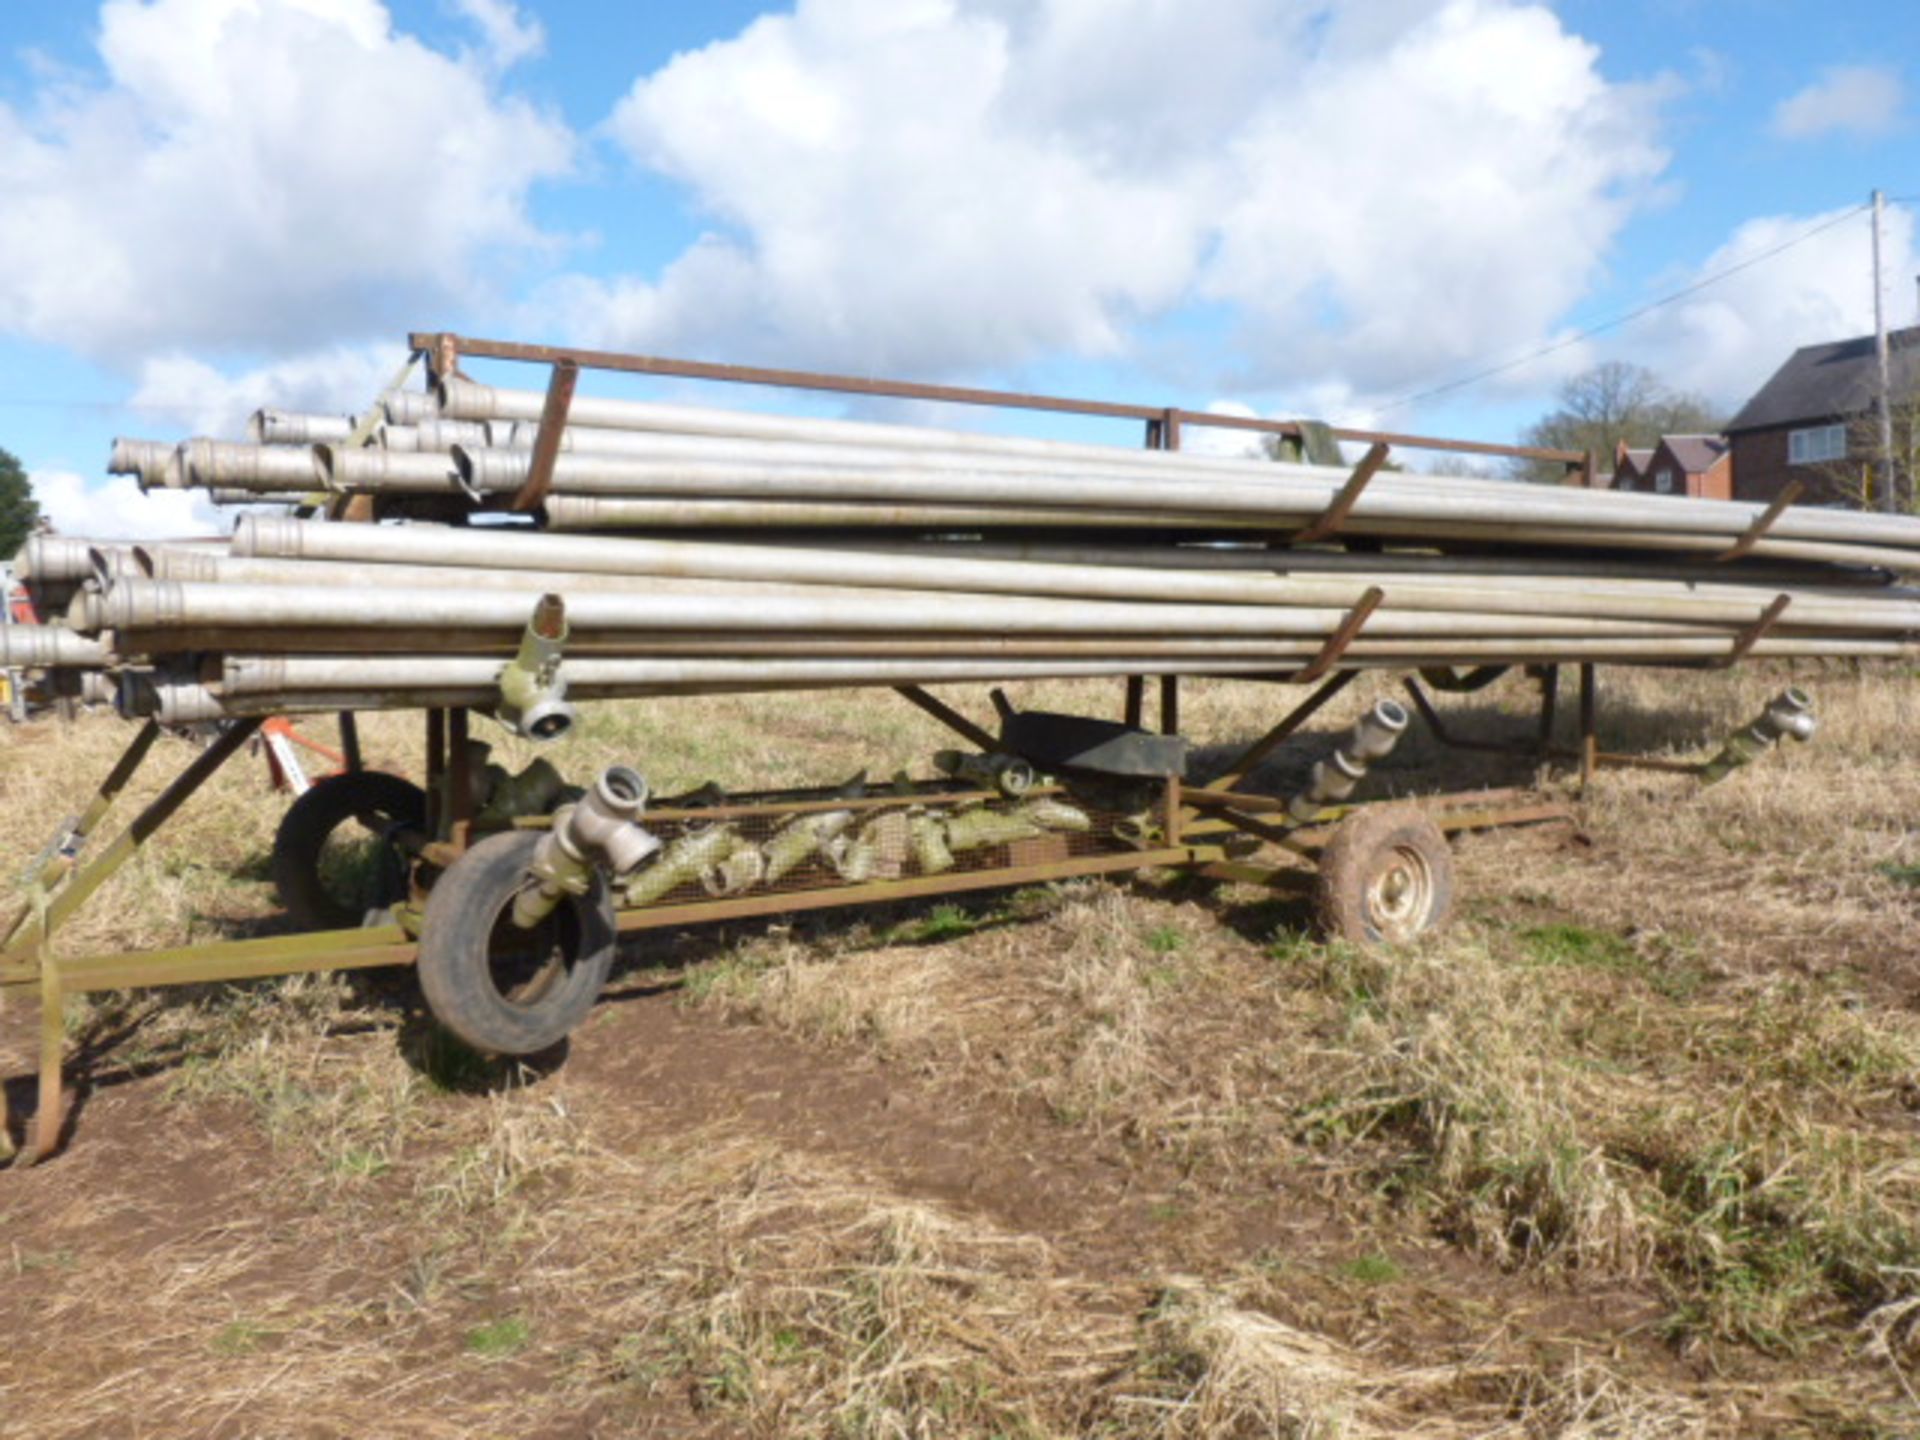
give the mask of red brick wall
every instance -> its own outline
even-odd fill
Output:
[[[1801,503],[1833,503],[1851,498],[1835,484],[1826,466],[1796,466],[1788,463],[1790,430],[1806,427],[1795,425],[1737,433],[1731,437],[1732,499],[1766,503],[1775,498],[1790,479],[1799,479],[1805,488]]]

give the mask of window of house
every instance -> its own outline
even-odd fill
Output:
[[[1664,467],[1654,473],[1654,489],[1661,493],[1671,493],[1675,487],[1675,475],[1671,469]]]
[[[1847,450],[1845,425],[1839,424],[1790,431],[1789,436],[1789,463],[1796,465],[1816,464],[1844,459]]]

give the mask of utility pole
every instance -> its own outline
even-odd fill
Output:
[[[1876,187],[1871,193],[1872,211],[1872,247],[1874,312],[1878,382],[1878,414],[1881,475],[1881,509],[1891,512],[1898,508],[1893,435],[1889,343],[1886,325],[1882,277],[1882,229],[1885,207],[1884,192]]]

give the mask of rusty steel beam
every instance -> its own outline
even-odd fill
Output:
[[[580,366],[572,360],[562,359],[554,364],[538,430],[532,449],[526,481],[508,504],[517,513],[534,512],[543,505],[552,486],[556,462],[560,451],[567,417],[577,385]]]
[[[1722,563],[1738,560],[1748,555],[1773,527],[1784,511],[1800,497],[1804,490],[1803,482],[1791,478],[1763,513],[1757,517],[1747,531],[1729,548],[1712,558]]]
[[[1365,488],[1385,465],[1391,447],[1376,441],[1356,466],[1325,512],[1291,537],[1291,544],[1306,545],[1320,542],[1333,536],[1347,520]]]
[[[1216,791],[1233,791],[1267,757],[1357,677],[1357,672],[1350,671],[1335,675],[1269,730],[1266,734],[1242,751],[1226,768],[1207,783],[1207,788]]]
[[[548,364],[566,360],[584,368],[742,384],[1081,415],[1148,422],[1160,427],[1158,448],[1177,448],[1178,426],[1189,424],[1298,437],[1300,422],[1223,415],[1145,405],[774,368],[732,365],[566,347],[478,339],[441,332],[415,332],[409,337],[412,348],[438,357],[459,356]],[[1547,460],[1572,465],[1584,463],[1581,453],[1537,447],[1504,445],[1335,427],[1331,432],[1337,439],[1407,448]],[[1176,438],[1171,446],[1164,442],[1169,432]]]
[[[918,685],[894,685],[895,691],[917,708],[969,741],[985,753],[992,753],[1000,747],[997,739]]]

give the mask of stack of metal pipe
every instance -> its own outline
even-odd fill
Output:
[[[454,379],[430,391],[393,392],[359,416],[256,414],[246,441],[116,441],[109,469],[287,513],[245,513],[229,541],[111,545],[41,538],[23,552],[22,576],[60,623],[11,633],[3,663],[112,675],[123,710],[176,722],[250,713],[459,704],[494,707],[544,597],[543,672],[577,698],[1120,674],[1286,676],[1306,669],[1539,663],[1718,664],[1743,655],[1912,657],[1919,629],[1920,520],[1809,507],[1785,508],[1381,472],[1355,494],[1347,469],[581,396],[574,399],[547,485],[529,489],[544,395]]]

